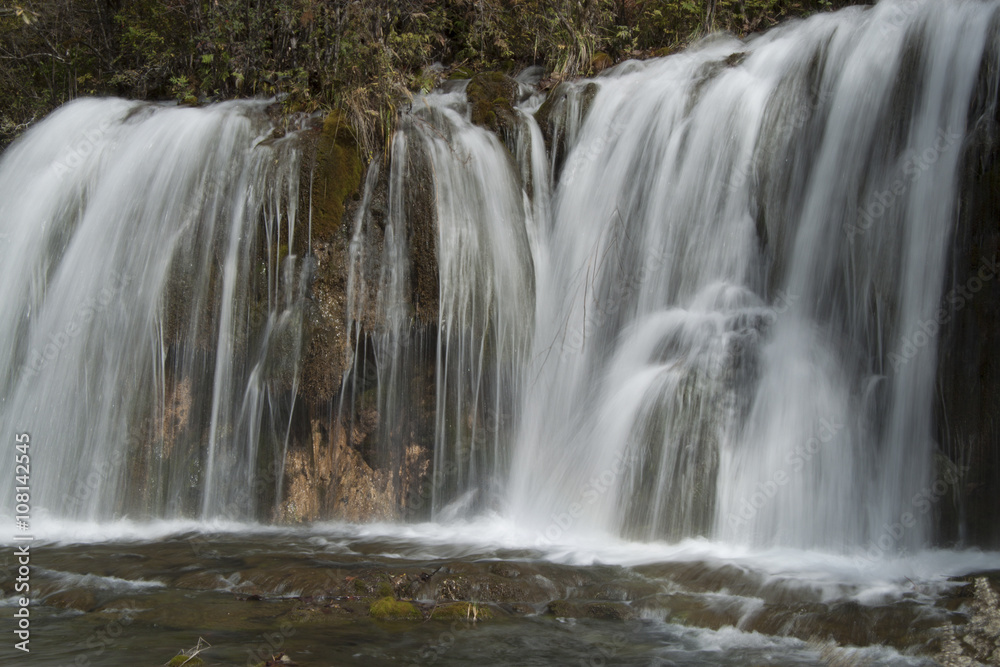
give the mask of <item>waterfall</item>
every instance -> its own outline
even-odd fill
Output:
[[[25,429],[31,432],[33,502],[53,514],[84,520],[106,520],[116,517],[227,516],[252,517],[271,508],[256,501],[278,493],[279,474],[260,489],[262,460],[280,468],[281,451],[264,451],[263,443],[284,443],[296,385],[296,360],[301,342],[301,302],[310,272],[310,264],[289,254],[295,243],[300,151],[292,139],[274,138],[262,103],[229,103],[202,110],[174,108],[111,100],[82,100],[64,106],[12,147],[0,165],[0,234],[6,251],[0,307],[8,315],[0,325],[0,383],[3,389],[0,419],[6,439]],[[0,489],[13,494],[12,479],[2,480]]]
[[[717,34],[672,57],[626,62],[593,78],[539,90],[537,72],[518,77],[511,119],[496,133],[473,123],[466,80],[417,96],[401,116],[386,160],[373,159],[358,207],[343,230],[346,336],[351,359],[331,418],[347,430],[362,404],[379,419],[366,461],[395,475],[415,440],[430,450],[430,513],[438,522],[497,511],[545,543],[606,534],[643,541],[701,537],[732,543],[852,552],[877,544],[884,552],[920,548],[935,537],[925,498],[941,474],[933,419],[941,310],[972,97],[998,18],[996,2],[889,0],[790,23],[747,40]],[[280,501],[300,383],[315,258],[300,194],[304,147],[296,133],[274,132],[263,102],[232,102],[195,110],[114,100],[79,100],[58,110],[9,149],[0,162],[0,242],[5,251],[0,296],[0,425],[8,442],[31,425],[36,506],[77,519],[192,516],[269,520]],[[13,479],[0,479],[0,493],[13,498]]]
[[[509,488],[510,510],[548,539],[597,529],[641,539],[707,536],[727,541],[848,551],[881,539],[897,550],[927,544],[931,516],[917,511],[917,497],[934,482],[934,439],[931,420],[936,361],[934,334],[920,328],[939,309],[967,114],[995,7],[976,3],[885,2],[872,9],[850,9],[782,27],[745,42],[719,36],[675,57],[623,65],[594,81],[599,88],[567,156],[555,192],[547,287],[538,291],[531,384],[526,391]]]
[[[427,303],[418,303],[421,297],[438,303],[432,317],[437,325],[434,355],[436,384],[433,446],[435,478],[430,506],[434,513],[480,510],[494,505],[500,490],[496,487],[508,468],[509,437],[525,368],[534,310],[533,259],[525,221],[530,204],[522,191],[520,177],[505,147],[494,134],[469,123],[464,94],[459,90],[428,95],[416,101],[409,115],[404,117],[394,138],[389,213],[383,258],[380,317],[392,338],[382,355],[390,374],[378,383],[387,399],[380,401],[380,419],[393,423],[410,391],[405,359],[413,342],[407,335]],[[432,239],[421,239],[421,225],[412,219],[418,215],[407,204],[408,189],[427,187],[426,179],[432,179],[431,191],[426,194],[436,233]],[[407,267],[414,261],[436,264],[436,293],[408,295],[405,287],[412,280]],[[403,257],[408,246],[424,251],[418,258]]]

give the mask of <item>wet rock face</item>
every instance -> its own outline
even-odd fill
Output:
[[[347,239],[340,233],[333,240],[314,243],[313,253],[317,267],[306,308],[306,327],[302,365],[300,396],[313,404],[332,400],[339,390],[343,375],[350,362],[350,348],[346,329]]]
[[[314,167],[310,180],[305,181],[310,185],[311,202],[313,207],[312,224],[313,239],[317,241],[328,241],[340,228],[345,217],[345,200],[349,197],[356,196],[362,184],[364,169],[360,148],[345,118],[340,113],[334,112],[327,116],[316,140]]]
[[[420,506],[430,465],[430,454],[424,425],[433,425],[433,403],[420,402],[402,421],[406,426],[397,452],[379,452],[380,422],[374,339],[384,326],[377,304],[389,196],[388,169],[384,166],[371,194],[364,233],[365,259],[357,270],[355,294],[348,294],[348,276],[352,269],[350,248],[356,219],[363,204],[360,159],[356,143],[334,113],[305,144],[305,151],[315,151],[315,158],[305,156],[300,204],[305,212],[312,197],[313,223],[310,248],[305,247],[306,234],[296,236],[299,253],[308,253],[314,268],[308,292],[298,391],[284,466],[281,495],[275,507],[274,520],[288,522],[336,519],[361,522],[398,519],[414,515],[413,505]],[[402,200],[407,227],[407,245],[411,254],[410,301],[417,320],[429,328],[437,326],[438,297],[433,179],[428,160],[414,151],[405,172],[406,193]],[[413,358],[414,396],[433,397],[433,359]],[[330,181],[347,175],[347,185],[331,186]],[[348,331],[349,301],[352,305],[352,331]]]
[[[300,394],[313,404],[330,400],[339,390],[342,377],[350,362],[350,352],[346,329],[346,307],[350,222],[360,198],[364,168],[360,148],[344,118],[338,113],[332,113],[324,120],[321,128],[307,133],[303,141],[306,154],[300,179],[301,195],[300,199],[301,219],[309,223],[296,238],[296,249],[299,254],[311,253],[315,268],[309,295]]]
[[[404,205],[407,224],[407,238],[410,256],[411,304],[418,321],[424,324],[436,324],[439,312],[439,289],[437,251],[437,240],[438,234],[435,204],[436,195],[432,167],[429,157],[416,146],[410,146],[404,177],[405,191]]]
[[[558,180],[570,149],[569,140],[569,129],[571,125],[580,124],[586,116],[598,91],[598,84],[591,82],[581,87],[568,82],[561,82],[553,88],[535,114],[536,120],[544,139],[547,153],[553,157],[553,180]]]
[[[516,113],[512,105],[517,102],[518,83],[510,77],[499,72],[488,72],[474,75],[469,83],[466,91],[473,123],[499,133],[501,130],[511,134],[516,131]]]
[[[286,458],[286,477],[290,485],[277,517],[284,522],[309,521],[327,518],[335,518],[351,521],[391,520],[398,515],[390,476],[385,470],[375,470],[365,462],[357,451],[349,447],[342,428],[331,433],[318,419],[313,419],[309,446],[291,448]]]
[[[961,473],[959,503],[943,504],[939,523],[943,540],[996,548],[1000,543],[1000,526],[995,517],[996,499],[1000,491],[1000,422],[996,411],[1000,401],[1000,284],[1000,172],[1000,91],[996,80],[1000,71],[1000,48],[994,39],[982,62],[976,96],[970,108],[961,187],[961,198],[950,249],[948,279],[943,287],[944,307],[948,312],[939,337],[938,356],[939,403],[937,407],[938,440],[944,452]],[[994,21],[994,34],[1000,33],[1000,23]]]

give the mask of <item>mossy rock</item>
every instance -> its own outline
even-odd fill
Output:
[[[516,578],[520,576],[520,571],[511,564],[503,561],[498,561],[490,566],[489,571],[492,574],[506,578]]]
[[[204,665],[204,661],[198,657],[190,657],[186,655],[180,654],[170,660],[167,664],[168,667],[179,667],[182,665],[185,667],[198,667]]]
[[[461,80],[470,79],[474,76],[474,72],[470,69],[466,67],[458,67],[447,77],[451,80]]]
[[[549,603],[546,612],[551,615],[562,618],[580,618],[586,616],[581,605],[565,600],[554,600]]]
[[[560,82],[550,91],[545,100],[535,113],[535,117],[544,135],[549,132],[553,113],[558,112],[565,113],[565,103],[572,90],[572,83]],[[581,102],[582,106],[582,116],[586,117],[599,89],[599,85],[593,82],[588,82],[583,89]]]
[[[396,596],[396,591],[391,579],[390,575],[383,572],[377,572],[373,573],[369,572],[358,576],[351,581],[351,586],[356,594],[367,597],[383,598]]]
[[[516,116],[513,106],[516,101],[519,86],[512,78],[500,72],[487,72],[473,76],[466,90],[471,113],[471,122],[496,132],[500,130],[513,131],[516,127]]]
[[[404,177],[406,185],[403,205],[409,228],[409,235],[411,303],[419,323],[435,324],[439,313],[439,282],[437,252],[438,231],[436,213],[436,197],[433,168],[430,157],[422,147],[414,145],[409,152],[404,169]]]
[[[728,56],[725,60],[725,64],[729,67],[735,67],[743,63],[747,56],[747,52],[735,52]]]
[[[419,620],[423,618],[422,614],[412,603],[404,601],[398,600],[392,597],[383,597],[372,604],[370,608],[369,615],[375,619],[384,620]]]
[[[606,53],[599,51],[593,55],[590,63],[591,67],[594,72],[600,72],[612,66],[614,63],[613,59]]]
[[[457,620],[470,620],[474,619],[478,621],[490,620],[494,617],[492,611],[489,607],[466,602],[456,602],[440,605],[434,608],[431,615],[432,620],[452,621]]]
[[[574,85],[562,81],[550,91],[543,103],[535,113],[535,118],[541,131],[548,153],[555,155],[555,174],[557,178],[562,169],[563,163],[569,148],[565,145],[565,133],[561,134],[558,142],[554,143],[553,127],[556,120],[565,125],[569,102],[569,98],[574,92]],[[598,84],[591,82],[585,84],[580,94],[581,120],[585,119],[599,90]]]
[[[426,94],[436,88],[441,78],[441,74],[433,69],[429,68],[425,68],[410,77],[409,88],[416,92]]]
[[[586,605],[586,615],[590,618],[605,620],[630,620],[636,618],[636,613],[631,607],[625,604],[616,602],[599,602]]]
[[[546,143],[550,144],[550,131],[549,127],[553,111],[559,102],[564,100],[568,94],[570,89],[570,85],[564,82],[560,82],[549,92],[544,101],[535,113],[535,117],[538,124],[544,135],[546,135]]]
[[[346,198],[359,192],[364,173],[360,149],[352,130],[343,115],[338,112],[331,112],[325,119],[316,147],[315,169],[312,175],[312,202],[313,208],[312,231],[313,239],[317,241],[329,240],[340,229],[344,215]]]

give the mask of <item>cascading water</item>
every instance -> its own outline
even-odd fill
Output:
[[[506,473],[509,430],[521,388],[533,316],[533,263],[525,221],[529,204],[521,189],[519,177],[497,136],[467,121],[464,95],[460,91],[426,96],[402,121],[393,146],[388,218],[384,242],[378,306],[384,333],[380,337],[380,412],[383,447],[398,452],[401,445],[391,440],[404,426],[399,414],[408,413],[412,335],[415,301],[408,292],[411,276],[407,246],[421,245],[408,214],[407,191],[433,175],[432,212],[437,231],[433,250],[422,257],[423,262],[436,261],[438,310],[436,314],[434,460],[436,482],[432,488],[431,510],[439,514],[451,503],[450,513],[480,509],[494,505],[499,490],[493,485]],[[426,173],[414,170],[413,165],[426,164]]]
[[[907,348],[939,305],[970,99],[996,11],[995,3],[911,1],[817,16],[746,41],[716,36],[684,54],[620,66],[591,81],[568,83],[553,91],[546,111],[525,77],[504,139],[472,123],[464,82],[416,99],[400,121],[387,165],[373,164],[347,240],[345,319],[354,355],[332,418],[345,420],[374,395],[378,418],[374,464],[397,470],[423,406],[431,405],[432,511],[438,520],[497,508],[546,541],[593,532],[650,540],[704,536],[731,542],[849,551],[889,535],[894,549],[926,545],[932,525],[913,500],[935,480],[932,404],[936,367],[934,334],[912,355]],[[0,421],[10,438],[30,420],[37,459],[37,503],[62,516],[97,519],[129,515],[264,518],[283,500],[282,472],[292,429],[313,259],[296,254],[308,229],[298,206],[301,147],[294,136],[272,137],[262,103],[225,104],[195,111],[114,101],[80,101],[61,109],[9,150],[0,166],[0,238],[6,250],[0,308],[20,315],[0,322]],[[384,226],[369,216],[382,174],[389,185]],[[421,395],[417,366],[431,358],[433,395]],[[430,220],[420,220],[412,198],[428,197]],[[265,490],[256,486],[266,468],[276,470]]]
[[[261,103],[230,103],[203,110],[169,108],[112,100],[84,100],[65,106],[8,151],[0,168],[0,231],[6,251],[0,309],[9,314],[0,324],[1,423],[6,437],[30,428],[33,443],[34,505],[55,515],[85,520],[106,520],[120,516],[254,516],[271,508],[256,501],[280,493],[280,474],[270,489],[256,488],[263,460],[279,468],[295,391],[303,291],[308,282],[309,264],[288,254],[295,241],[299,151],[293,139],[267,138],[271,128]],[[8,477],[0,486],[10,497],[13,480]]]
[[[935,446],[930,418],[936,365],[934,335],[914,357],[904,348],[939,307],[969,102],[996,7],[975,3],[898,2],[813,18],[744,43],[720,37],[680,56],[622,66],[595,81],[598,88],[557,183],[546,278],[539,281],[532,369],[509,487],[511,512],[547,538],[597,529],[644,539],[706,535],[727,541],[850,550],[880,538],[898,549],[926,544],[930,517],[917,511],[917,497],[933,483]]]

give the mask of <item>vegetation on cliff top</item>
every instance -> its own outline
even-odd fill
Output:
[[[138,99],[174,99],[191,104],[217,99],[281,94],[288,111],[341,108],[366,151],[373,152],[387,136],[395,120],[396,108],[410,93],[434,86],[438,72],[432,63],[470,72],[489,70],[512,71],[531,64],[542,64],[555,79],[591,73],[623,59],[666,53],[713,29],[745,34],[768,27],[784,18],[851,4],[858,0],[506,0],[361,0],[337,3],[327,0],[110,0],[15,0],[0,9],[0,95],[0,147],[57,105],[82,95],[117,95]]]

